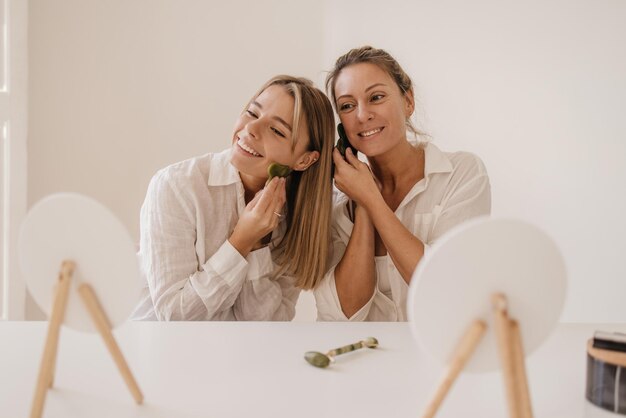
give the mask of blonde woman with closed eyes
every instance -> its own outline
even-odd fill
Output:
[[[330,218],[332,194],[331,158],[334,136],[334,119],[332,107],[327,97],[308,80],[289,76],[277,76],[270,80],[254,95],[236,121],[230,148],[220,153],[208,154],[171,165],[159,171],[151,180],[141,212],[141,234],[139,256],[145,282],[142,299],[132,318],[142,320],[292,320],[300,290],[314,288],[326,272],[330,234]],[[268,182],[268,167],[275,162],[288,167],[292,171],[286,178],[276,177]]]

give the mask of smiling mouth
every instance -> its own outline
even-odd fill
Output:
[[[370,137],[380,132],[385,128],[383,127],[379,128],[377,128],[370,130],[358,133],[357,135],[364,138]]]
[[[262,155],[250,147],[245,144],[241,139],[238,139],[237,143],[238,147],[248,154],[255,157],[262,157]]]

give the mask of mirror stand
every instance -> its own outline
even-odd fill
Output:
[[[75,263],[65,259],[62,263],[49,322],[47,335],[31,411],[31,418],[40,418],[42,414],[47,392],[53,385],[58,344],[61,326],[64,320],[71,280],[75,267]],[[111,331],[111,326],[91,286],[85,282],[78,286],[78,290],[83,302],[96,326],[137,404],[142,404],[143,396],[129,368]]]
[[[518,322],[509,316],[506,296],[500,293],[492,294],[492,304],[497,341],[509,409],[509,417],[514,418],[532,418],[532,411],[524,361],[525,357]],[[432,418],[437,412],[447,393],[480,342],[488,327],[484,321],[477,319],[470,325],[457,345],[442,379],[424,413],[422,418]]]

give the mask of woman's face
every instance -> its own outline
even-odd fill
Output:
[[[295,133],[292,130],[294,99],[282,86],[272,85],[263,91],[248,107],[240,116],[235,125],[233,139],[231,162],[241,173],[261,178],[268,178],[267,170],[269,165],[275,162],[297,169],[299,163],[307,151],[309,140],[306,123],[300,123],[297,143],[294,150],[292,150],[292,137]]]
[[[334,89],[337,111],[350,141],[359,151],[370,157],[380,155],[391,149],[401,141],[406,141],[406,118],[412,114],[413,108],[413,101],[412,94],[404,95],[391,76],[385,71],[376,65],[368,63],[357,63],[344,68],[337,77]]]

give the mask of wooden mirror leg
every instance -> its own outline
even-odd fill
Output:
[[[507,302],[506,297],[502,294],[493,294],[492,301],[494,317],[495,329],[500,356],[509,412],[510,418],[524,418],[520,410],[519,393],[516,383],[516,370],[513,349],[513,337],[507,310]]]
[[[461,371],[469,359],[486,331],[486,325],[484,321],[479,320],[475,320],[466,331],[456,348],[452,358],[446,370],[442,379],[426,409],[422,417],[425,418],[430,418],[434,417],[445,397]]]
[[[48,388],[52,388],[54,384],[54,380],[56,367],[56,362],[58,346],[58,343],[52,347],[52,351],[51,356],[52,360],[50,365],[49,380]],[[60,285],[60,281],[56,284],[54,288],[54,302],[58,298]]]
[[[103,310],[93,290],[90,285],[84,283],[79,286],[78,291],[107,347],[114,360],[136,403],[141,404],[143,401],[143,396],[130,370],[112,333],[110,323]]]
[[[520,404],[520,408],[523,418],[532,418],[533,416],[528,383],[525,366],[525,358],[519,325],[516,320],[510,320],[510,325],[512,337],[515,368],[516,369],[515,374],[517,379],[516,384],[518,391],[518,397]]]
[[[48,388],[52,383],[56,360],[56,356],[61,325],[64,319],[71,280],[74,268],[74,263],[70,261],[64,261],[62,265],[56,292],[51,313],[44,351],[41,363],[31,411],[31,418],[40,418],[42,414]]]

